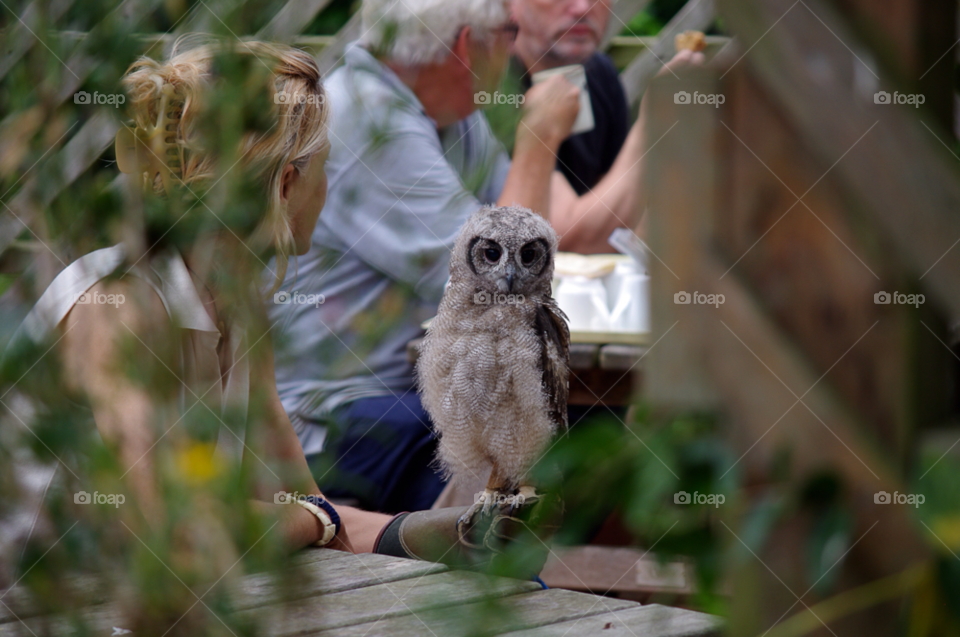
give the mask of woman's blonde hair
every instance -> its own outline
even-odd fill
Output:
[[[178,118],[176,136],[167,140],[177,144],[179,158],[178,183],[202,185],[216,175],[218,157],[201,147],[198,127],[200,98],[215,79],[212,70],[215,57],[226,52],[240,56],[251,56],[268,67],[273,74],[275,93],[270,102],[276,105],[276,121],[264,132],[246,132],[237,151],[249,174],[262,180],[268,199],[268,211],[249,240],[257,250],[274,247],[277,267],[275,289],[281,284],[294,243],[290,221],[281,198],[281,178],[284,167],[291,163],[302,174],[312,157],[328,146],[327,128],[329,113],[317,63],[308,53],[287,46],[250,40],[229,46],[218,42],[182,38],[175,44],[169,60],[161,63],[145,56],[130,66],[123,80],[136,126],[146,129],[156,122],[164,87],[172,85]],[[153,188],[161,193],[162,185],[158,176]]]

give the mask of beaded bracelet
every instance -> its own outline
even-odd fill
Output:
[[[324,528],[324,532],[322,538],[315,543],[314,546],[322,547],[330,543],[339,532],[341,527],[339,516],[330,504],[325,500],[317,496],[312,496],[300,497],[292,500],[297,504],[311,513],[319,519]]]

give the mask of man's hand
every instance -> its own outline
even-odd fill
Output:
[[[683,49],[676,53],[674,57],[661,68],[657,75],[658,77],[671,73],[676,74],[681,71],[694,67],[702,66],[705,62],[705,57],[703,53],[694,51],[687,49]]]
[[[525,144],[545,144],[555,153],[559,146],[569,135],[579,111],[579,103],[580,89],[571,83],[561,75],[556,75],[534,86],[525,93],[524,113],[517,130],[515,145],[519,147]]]

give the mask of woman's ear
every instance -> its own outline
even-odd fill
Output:
[[[292,163],[287,163],[282,170],[280,185],[280,199],[285,205],[289,201],[291,194],[291,190],[300,178],[299,172]]]

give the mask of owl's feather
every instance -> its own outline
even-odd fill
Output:
[[[541,365],[543,369],[543,385],[548,401],[552,419],[565,431],[568,427],[567,405],[569,392],[568,373],[570,334],[565,315],[552,298],[548,302],[537,308],[535,326],[541,340]]]
[[[558,430],[566,427],[569,332],[563,316],[550,294],[557,237],[547,221],[523,208],[484,208],[473,215],[463,228],[451,255],[451,281],[423,343],[417,365],[417,379],[423,402],[439,435],[438,461],[448,477],[482,477],[489,468],[503,480],[503,486],[518,487]],[[525,263],[526,249],[536,257]],[[490,255],[499,250],[500,258],[491,260]]]

